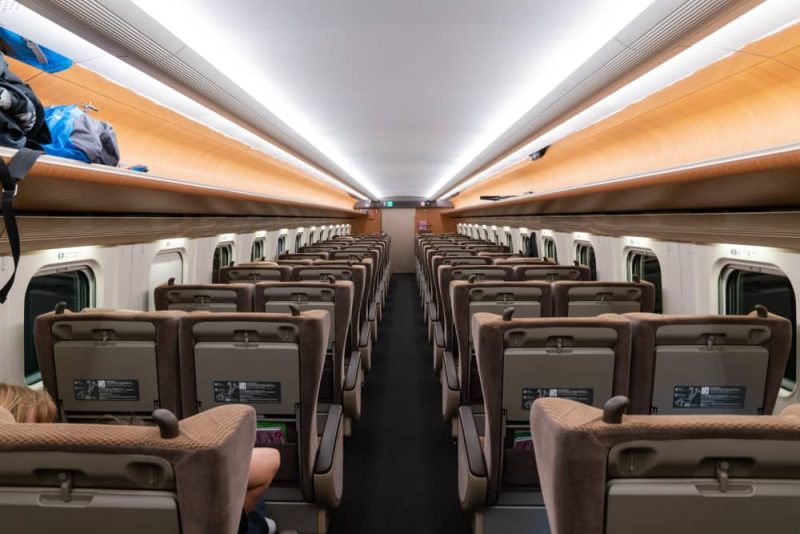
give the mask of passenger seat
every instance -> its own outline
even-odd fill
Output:
[[[173,414],[160,409],[151,415],[157,426],[142,426],[47,423],[25,424],[0,424],[0,513],[5,533],[87,532],[113,532],[117,534],[216,534],[237,532],[247,485],[256,424],[252,407],[232,405],[213,409],[179,422]]]
[[[647,281],[624,282],[572,281],[557,281],[552,284],[555,316],[584,317],[589,317],[607,313],[652,313],[655,306],[655,286]]]
[[[278,265],[273,262],[253,262],[227,266],[220,269],[220,283],[226,284],[242,282],[257,283],[261,281],[287,281],[291,279],[292,267],[287,265]]]
[[[635,313],[624,315],[631,322],[634,342],[631,365],[631,414],[734,414],[743,415],[772,414],[792,344],[792,325],[787,319],[768,313],[764,307],[746,316],[679,316]]]
[[[60,308],[36,318],[34,327],[36,352],[44,386],[57,404],[60,422],[85,422],[100,421],[109,415],[123,417],[149,417],[154,409],[165,408],[180,417],[183,412],[180,395],[180,378],[177,343],[180,319],[187,314],[180,311],[141,312],[122,310],[86,309],[77,314]]]
[[[292,313],[292,307],[296,306],[300,311],[323,310],[330,314],[332,328],[326,349],[331,355],[326,361],[320,392],[320,401],[324,403],[334,403],[343,405],[347,417],[358,420],[360,416],[361,402],[361,385],[363,380],[360,351],[352,348],[350,340],[351,317],[355,306],[353,282],[331,278],[329,282],[263,282],[256,285],[256,301],[255,308],[258,312],[279,313]]]
[[[473,316],[477,313],[490,313],[501,315],[511,306],[514,310],[513,316],[518,319],[548,317],[552,316],[552,303],[551,286],[548,282],[530,281],[472,281],[457,280],[450,283],[450,300],[452,304],[452,316],[456,341],[452,354],[445,355],[442,377],[443,399],[443,414],[446,420],[452,419],[456,414],[458,405],[470,405],[482,412],[482,396],[477,363],[474,357],[474,347],[471,326]]]
[[[458,442],[459,497],[463,508],[474,513],[475,531],[487,534],[523,534],[547,530],[547,521],[542,504],[537,471],[533,456],[529,418],[531,404],[543,397],[572,398],[588,405],[601,406],[612,396],[626,394],[628,386],[630,350],[630,323],[620,316],[610,314],[592,318],[564,318],[514,319],[509,309],[504,317],[479,312],[473,317],[472,328],[483,396],[484,414],[475,414],[470,406],[459,407]],[[577,475],[564,481],[565,486],[582,483]]]
[[[572,266],[549,264],[545,261],[540,264],[536,264],[514,265],[514,280],[540,280],[554,282],[559,280],[582,281],[591,281],[591,272],[589,268],[585,266]]]
[[[217,312],[249,312],[253,310],[253,304],[254,292],[252,284],[247,283],[233,284],[186,284],[176,285],[173,278],[166,283],[158,286],[154,290],[154,299],[156,310],[204,311]]]
[[[184,405],[194,412],[202,412],[221,405],[248,404],[256,411],[256,445],[277,448],[281,455],[281,467],[265,497],[268,513],[283,528],[305,533],[324,532],[327,525],[327,513],[340,505],[343,483],[343,448],[344,424],[341,404],[331,404],[324,415],[319,413],[318,400],[331,321],[327,312],[318,309],[300,313],[296,307],[292,315],[266,313],[230,314],[194,313],[186,315],[181,322],[181,362]]]
[[[674,416],[622,415],[628,403],[626,398],[612,399],[603,410],[565,399],[546,398],[535,401],[530,419],[541,486],[552,534],[703,534],[714,533],[737,534],[795,534],[800,518],[800,406],[794,403],[777,416]]]

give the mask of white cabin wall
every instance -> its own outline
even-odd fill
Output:
[[[280,230],[237,235],[229,234],[193,239],[176,238],[149,243],[108,247],[82,247],[48,250],[23,255],[15,284],[6,303],[0,307],[0,329],[3,333],[5,350],[0,358],[0,381],[22,383],[24,344],[23,340],[24,302],[25,292],[32,277],[46,270],[87,266],[92,270],[95,282],[95,304],[99,307],[145,310],[149,308],[150,270],[157,253],[178,250],[183,257],[184,283],[208,283],[211,279],[214,250],[219,243],[233,242],[236,262],[249,261],[253,240],[262,235],[266,238],[266,258],[274,258]],[[620,237],[596,236],[582,233],[553,232],[548,229],[511,227],[510,231],[516,251],[522,248],[522,233],[537,232],[538,246],[543,250],[543,236],[552,236],[555,241],[560,264],[571,264],[575,260],[577,243],[582,240],[591,243],[595,250],[599,278],[609,280],[627,280],[628,254],[635,250],[649,250],[655,253],[661,267],[664,314],[715,314],[720,312],[721,299],[720,274],[727,264],[744,264],[778,269],[787,275],[796,291],[800,295],[800,251],[730,244],[708,245],[667,242],[632,236]],[[303,244],[307,243],[311,232],[315,231],[315,241],[319,239],[321,228],[286,229],[287,248],[293,249],[297,233],[303,233]],[[11,270],[11,257],[0,258],[0,274],[7,277]],[[463,235],[471,235],[483,226],[462,225]],[[779,406],[798,397],[796,392],[782,396]],[[504,228],[498,227],[502,237]]]
[[[2,305],[3,315],[1,324],[4,342],[4,349],[0,364],[0,382],[24,383],[24,322],[25,294],[31,278],[38,273],[78,267],[87,267],[91,269],[94,279],[94,298],[97,306],[120,308],[125,308],[129,302],[132,281],[131,264],[132,245],[108,247],[77,247],[34,252],[22,256],[14,285],[6,302]],[[2,262],[2,275],[7,276],[13,264],[10,257],[3,257]]]

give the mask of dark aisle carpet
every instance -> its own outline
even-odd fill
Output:
[[[373,354],[373,367],[366,380],[362,419],[353,427],[353,435],[345,440],[345,471],[343,504],[331,516],[330,534],[470,534],[468,517],[461,511],[458,500],[456,448],[441,415],[441,387],[432,369],[431,345],[428,343],[414,274],[395,274],[392,279],[389,298],[379,330],[379,340]]]

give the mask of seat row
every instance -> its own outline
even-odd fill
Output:
[[[301,312],[295,308],[294,313],[221,313],[170,311],[140,312],[94,309],[73,313],[63,309],[37,317],[35,325],[36,348],[45,388],[56,402],[61,423],[148,423],[154,410],[165,409],[181,417],[191,417],[235,404],[248,404],[253,410],[250,449],[253,444],[277,448],[282,455],[281,468],[267,498],[271,510],[288,525],[302,524],[301,520],[285,518],[280,511],[287,508],[311,521],[337,506],[341,498],[344,416],[340,400],[329,383],[331,403],[320,402],[328,339],[332,326],[328,312],[316,310]],[[114,427],[108,427],[109,440],[114,438]]]
[[[431,306],[440,308],[444,332],[450,331],[455,341],[435,340],[434,347],[442,347],[442,407],[446,419],[456,414],[453,431],[458,436],[459,494],[463,509],[472,512],[475,529],[482,532],[548,532],[537,467],[557,453],[548,448],[544,460],[534,456],[529,410],[541,399],[558,398],[600,408],[613,396],[627,396],[632,414],[769,414],[773,411],[791,345],[792,327],[787,320],[768,313],[763,306],[748,316],[666,316],[640,312],[652,310],[653,288],[644,282],[622,283],[593,282],[481,281],[472,272],[474,265],[438,265]],[[432,260],[452,245],[447,241],[421,244],[431,269]],[[580,479],[549,470],[559,491],[564,489],[558,484],[580,484]],[[452,280],[447,269],[462,270],[468,279]],[[569,502],[561,500],[558,514],[568,515]],[[419,275],[424,289],[426,267],[422,264]],[[555,305],[565,317],[551,316]],[[568,527],[560,532],[585,532]]]
[[[240,521],[247,483],[252,448],[256,433],[256,418],[252,407],[231,405],[212,409],[180,421],[161,409],[153,415],[156,426],[145,426],[48,423],[8,424],[0,422],[0,513],[6,532],[98,532],[98,525],[113,525],[113,532],[121,534],[177,534],[181,533],[212,534],[236,532]]]
[[[644,532],[655,534],[723,532],[727,534],[750,534],[756,532],[790,534],[796,531],[800,515],[797,504],[800,493],[800,404],[788,405],[779,415],[765,416],[718,415],[694,416],[657,416],[623,415],[629,399],[616,396],[602,409],[564,399],[542,399],[535,402],[530,417],[538,476],[549,525],[527,523],[524,532],[551,532],[555,534],[638,534]]]
[[[168,283],[156,289],[155,300],[160,311],[150,312],[98,309],[72,313],[61,307],[36,319],[35,340],[44,385],[56,402],[61,422],[77,423],[151,421],[153,410],[163,408],[189,421],[236,404],[248,404],[256,413],[249,445],[273,447],[281,451],[281,467],[265,498],[269,513],[281,524],[307,533],[325,530],[328,511],[337,507],[342,497],[344,437],[351,421],[358,418],[361,408],[362,354],[359,337],[371,340],[369,318],[358,328],[365,302],[379,303],[369,295],[372,272],[366,268],[382,260],[382,253],[368,258],[311,262],[306,258],[296,265],[256,263],[236,267],[261,273],[247,278],[248,283],[184,285]],[[386,248],[368,243],[363,246],[370,251]]]

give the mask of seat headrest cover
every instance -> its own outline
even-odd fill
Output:
[[[621,424],[607,424],[603,422],[603,411],[571,400],[554,398],[541,398],[534,402],[531,412],[531,428],[542,490],[552,534],[603,534],[605,519],[605,497],[608,455],[613,446],[632,441],[725,439],[772,440],[800,440],[800,406],[796,404],[788,408],[779,416],[717,416],[713,415],[663,416],[638,415],[624,416]]]
[[[175,472],[178,503],[184,532],[203,534],[218,534],[224,532],[235,532],[240,519],[247,484],[251,453],[255,437],[255,413],[252,408],[242,405],[232,405],[212,409],[179,422],[181,434],[174,439],[163,439],[155,426],[96,425],[51,423],[0,425],[0,454],[5,451],[44,452],[63,452],[97,454],[131,454],[155,456],[168,460]]]
[[[631,413],[649,413],[652,385],[655,368],[655,350],[659,343],[659,331],[663,329],[662,339],[666,342],[671,338],[673,343],[676,336],[668,334],[682,327],[688,331],[695,330],[697,326],[706,326],[711,330],[700,333],[710,334],[728,327],[732,328],[753,327],[754,335],[744,344],[760,345],[768,349],[769,355],[763,405],[765,413],[771,413],[777,398],[784,371],[791,350],[792,336],[792,325],[787,319],[770,313],[767,317],[760,317],[755,311],[745,316],[719,315],[665,315],[645,313],[630,313],[623,316],[631,322],[634,343],[631,373],[631,382],[640,385],[636,392],[632,391],[631,406]],[[733,336],[730,341],[745,341],[747,334]],[[725,338],[721,337],[716,342]]]
[[[486,417],[486,436],[484,442],[484,448],[489,473],[488,498],[490,503],[496,500],[499,490],[501,455],[503,436],[502,402],[504,371],[504,353],[506,342],[506,333],[515,330],[526,330],[563,328],[575,331],[587,329],[592,332],[596,330],[612,331],[616,336],[611,343],[615,354],[612,395],[627,395],[630,364],[631,330],[630,323],[620,315],[606,314],[589,318],[575,318],[555,317],[535,319],[522,318],[505,321],[498,315],[486,313],[476,313],[473,317],[471,326],[482,390]]]

